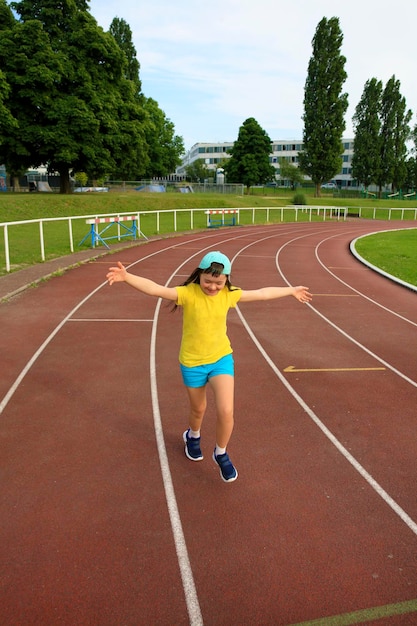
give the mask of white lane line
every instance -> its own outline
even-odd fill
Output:
[[[121,323],[128,323],[132,322],[136,323],[141,322],[153,322],[153,319],[141,319],[119,318],[121,319],[113,318],[72,318],[67,321],[70,322],[105,322],[110,323],[114,322]]]
[[[360,343],[321,313],[311,304],[307,302],[306,306],[308,307],[351,342],[353,343],[365,352],[408,383],[417,388],[417,382],[413,380],[406,375]],[[288,241],[279,248],[276,254],[276,266],[279,273],[287,285],[291,283],[287,280],[282,271],[279,264],[279,256],[283,249],[294,241],[305,236],[305,235]],[[384,309],[388,312],[393,314],[414,325],[414,323],[401,316],[372,300],[343,281],[339,280],[344,284],[351,289],[368,300]],[[316,257],[319,263],[336,278],[338,278],[324,266],[316,255]],[[320,244],[316,246],[315,252],[316,252]],[[331,239],[332,237],[327,238]]]
[[[100,285],[75,306],[68,315],[61,321],[33,355],[22,370],[3,398],[0,404],[0,415],[1,415],[22,381],[31,368],[49,344],[61,329],[74,313],[98,291],[104,285]]]
[[[174,488],[166,449],[159,405],[156,375],[156,342],[158,318],[162,300],[160,298],[157,303],[151,337],[150,358],[150,378],[154,425],[158,452],[165,494],[171,525],[187,608],[191,626],[201,626],[203,621],[189,557]]]
[[[365,469],[341,443],[310,408],[301,397],[289,383],[281,373],[255,336],[238,307],[236,307],[239,316],[250,337],[266,361],[279,379],[312,420],[343,456],[365,480],[371,487],[401,519],[416,536],[417,534],[417,524]]]
[[[379,307],[385,311],[414,326],[417,326],[417,323],[386,307],[358,290],[348,283],[343,280],[331,271],[332,270],[322,262],[319,255],[319,249],[322,244],[336,236],[331,236],[319,242],[316,247],[315,252],[316,259],[323,268],[326,271],[338,281],[365,299]],[[381,271],[376,267],[372,266],[375,271],[392,280],[395,278],[390,275]],[[417,287],[408,284],[401,281],[402,285],[417,291]],[[351,248],[352,250],[352,245],[358,238],[351,242]],[[399,280],[395,280],[394,282],[399,282]],[[389,231],[381,231],[384,232],[391,232]],[[364,259],[362,263],[365,263]]]
[[[340,333],[347,339],[383,365],[408,383],[416,388],[417,388],[417,381],[413,380],[389,363],[380,357],[365,346],[356,340],[319,311],[315,307],[308,303],[307,306],[312,310],[328,324]]]

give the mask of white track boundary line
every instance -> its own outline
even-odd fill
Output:
[[[166,499],[181,577],[190,622],[191,626],[202,626],[203,620],[185,539],[174,489],[165,443],[159,405],[156,377],[156,342],[158,318],[162,300],[158,298],[152,329],[150,355],[150,370],[151,392],[155,433],[162,476]]]
[[[417,534],[417,524],[411,518],[395,501],[383,488],[350,453],[324,424],[289,383],[281,373],[255,336],[238,307],[236,307],[239,316],[250,337],[268,364],[282,383],[304,410],[312,420],[343,456],[366,481],[371,487],[402,520],[416,536]]]

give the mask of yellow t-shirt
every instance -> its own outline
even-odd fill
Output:
[[[240,299],[241,289],[235,289],[231,291],[225,286],[216,296],[207,296],[202,290],[199,284],[192,283],[188,285],[176,287],[178,295],[177,304],[183,308],[183,328],[179,359],[181,364],[190,367],[213,363],[228,354],[232,353],[232,348],[227,333],[227,315],[229,308],[234,308]]]

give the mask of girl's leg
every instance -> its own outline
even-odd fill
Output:
[[[212,387],[214,394],[217,417],[216,426],[216,444],[221,448],[226,448],[232,434],[234,423],[234,377],[227,374],[221,374],[213,377],[209,381]]]
[[[195,388],[191,387],[186,387],[190,403],[190,412],[189,425],[192,431],[200,431],[202,423],[206,409],[207,404],[206,391],[206,386],[202,387]]]

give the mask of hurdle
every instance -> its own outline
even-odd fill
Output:
[[[204,212],[207,216],[207,226],[210,228],[214,228],[224,226],[234,226],[239,220],[239,209],[233,210],[208,210]],[[218,215],[219,217],[213,217]]]
[[[110,250],[110,248],[106,241],[113,239],[119,240],[125,237],[133,237],[133,240],[137,238],[138,234],[147,240],[147,238],[139,229],[137,224],[138,216],[111,216],[113,217],[95,218],[87,219],[85,223],[91,226],[88,232],[78,245],[80,246],[89,238],[91,238],[91,245],[93,248],[100,243]],[[110,229],[113,225],[117,225],[117,234],[103,237],[103,234]],[[104,228],[99,232],[99,224],[106,224]],[[131,221],[130,227],[123,222]]]

